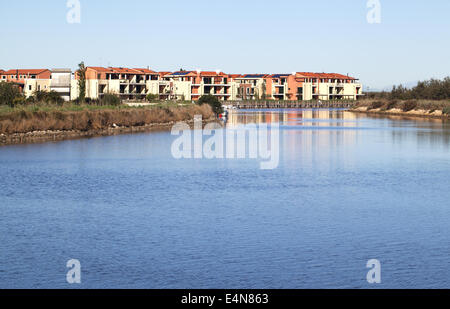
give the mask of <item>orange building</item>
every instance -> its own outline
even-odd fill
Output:
[[[362,86],[357,79],[350,76],[334,73],[319,73],[303,72],[279,74],[228,74],[218,71],[198,71],[156,72],[149,69],[112,67],[108,68],[98,67],[88,67],[86,73],[87,84],[86,89],[86,97],[97,100],[107,93],[114,93],[124,100],[142,100],[149,94],[155,94],[162,100],[170,100],[174,99],[191,101],[195,101],[204,95],[214,95],[221,101],[240,100],[301,100],[305,101],[312,100],[336,100],[340,99],[355,100],[362,96]],[[72,81],[72,100],[78,97],[77,81]]]
[[[107,68],[101,67],[86,67],[86,97],[92,99],[97,99],[102,98],[105,94],[109,93],[118,95],[122,100],[132,100],[136,99],[141,100],[145,98],[149,92],[148,90],[149,84],[153,81],[159,81],[160,77],[159,73],[156,72],[149,69],[137,68],[133,68],[111,67]],[[80,75],[76,72],[74,81],[72,81],[72,85],[71,98],[74,99],[78,98],[79,94],[78,80]]]
[[[228,101],[232,96],[232,87],[231,80],[228,74],[218,71],[178,71],[164,76],[164,78],[173,82],[173,89],[175,97],[179,99],[197,101],[202,95],[212,95],[223,101]]]
[[[19,86],[20,90],[23,91],[24,89],[25,83],[27,79],[36,80],[45,80],[43,79],[50,80],[51,78],[51,71],[47,69],[11,69],[13,70],[3,71],[0,74],[0,79],[1,81],[13,83]]]

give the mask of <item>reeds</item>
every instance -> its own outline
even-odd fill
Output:
[[[108,128],[114,125],[122,127],[141,126],[151,124],[158,124],[182,121],[188,121],[193,119],[195,115],[202,115],[203,119],[208,119],[214,116],[210,106],[206,105],[201,106],[193,105],[179,107],[164,107],[142,108],[115,108],[108,109],[69,111],[62,109],[54,108],[50,110],[38,110],[36,111],[23,109],[0,113],[0,134],[26,133],[36,131],[66,131],[73,130],[82,131],[99,130]]]
[[[431,100],[397,100],[379,99],[374,100],[365,100],[357,102],[356,108],[361,107],[366,107],[370,110],[380,109],[382,111],[386,111],[394,109],[398,109],[404,112],[408,112],[414,110],[418,110],[435,111],[440,110],[445,112],[446,110],[450,109],[450,101],[448,100],[435,101]]]

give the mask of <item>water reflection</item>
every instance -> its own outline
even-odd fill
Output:
[[[339,142],[354,143],[361,134],[359,131],[375,130],[379,131],[380,135],[385,138],[389,138],[392,143],[397,144],[414,139],[418,146],[422,146],[442,144],[449,148],[450,140],[450,122],[443,119],[433,119],[413,117],[370,115],[354,113],[343,110],[312,110],[290,109],[288,110],[244,110],[231,112],[227,124],[227,128],[232,128],[241,124],[278,123],[286,135],[296,135],[295,131],[303,131],[302,136],[325,136],[329,144],[321,143],[324,146],[330,146]],[[318,131],[325,131],[321,133]]]

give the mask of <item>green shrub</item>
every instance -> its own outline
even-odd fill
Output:
[[[372,109],[378,109],[382,107],[383,107],[384,103],[381,101],[374,101],[374,103],[373,101],[369,107],[370,111]]]
[[[200,98],[196,103],[197,104],[201,106],[202,105],[206,104],[210,105],[213,111],[216,115],[223,113],[223,108],[221,103],[218,99],[218,98],[212,95],[205,95],[201,97]]]
[[[121,101],[119,97],[114,94],[106,94],[100,99],[99,103],[100,105],[117,106],[121,105],[122,102]]]
[[[448,115],[450,115],[450,106],[447,106],[443,108],[443,114]]]
[[[402,106],[402,110],[405,112],[408,112],[414,110],[417,106],[417,102],[412,100],[407,101],[403,102]]]
[[[64,103],[64,99],[60,96],[60,94],[54,91],[49,91],[51,92],[47,92],[45,96],[45,102],[50,104],[54,104],[61,105]]]
[[[150,102],[159,101],[159,95],[155,94],[149,94],[146,96],[146,100]]]
[[[22,96],[18,87],[15,85],[11,83],[4,82],[0,82],[0,105],[8,105],[12,107],[14,106],[14,102],[16,98],[21,98]]]
[[[388,101],[388,102],[385,107],[386,110],[390,110],[396,108],[398,103],[398,101],[396,100],[392,100]]]
[[[61,105],[64,103],[64,99],[57,92],[53,91],[48,92],[46,91],[35,91],[32,97],[28,98],[26,102],[35,103],[43,103]]]

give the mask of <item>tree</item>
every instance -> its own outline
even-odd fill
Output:
[[[199,100],[197,102],[198,105],[202,105],[206,104],[210,105],[213,111],[216,115],[223,113],[223,108],[221,103],[218,99],[218,98],[212,95],[203,95],[205,96],[201,96]]]
[[[35,103],[39,103],[41,102],[49,104],[54,104],[61,105],[64,103],[64,99],[62,98],[58,92],[51,90],[53,91],[46,92],[48,91],[42,91],[38,90],[33,93],[33,96],[32,96],[28,98],[28,102]]]
[[[18,102],[23,96],[20,92],[19,88],[15,85],[11,83],[4,82],[0,82],[0,105],[8,105],[14,108],[14,104]]]
[[[78,83],[79,87],[79,97],[78,99],[80,104],[84,103],[86,98],[86,72],[87,68],[85,66],[84,62],[82,62],[79,64],[79,68],[77,72],[79,79]]]
[[[266,91],[266,81],[264,80],[262,87],[262,94],[261,98],[262,100],[266,100],[267,96]]]

